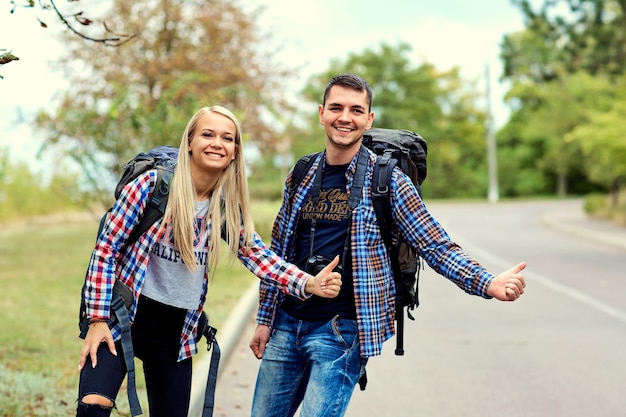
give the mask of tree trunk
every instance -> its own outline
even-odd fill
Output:
[[[566,197],[567,193],[567,176],[563,174],[558,174],[557,181],[557,195],[560,197]]]
[[[610,190],[611,205],[612,209],[617,209],[619,206],[619,194],[621,187],[622,180],[619,178],[613,181]]]

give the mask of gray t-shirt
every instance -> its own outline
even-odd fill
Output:
[[[197,265],[191,273],[183,262],[179,252],[174,246],[171,226],[168,227],[161,240],[157,241],[152,250],[143,287],[142,294],[149,298],[168,305],[184,309],[195,310],[199,307],[208,255],[208,238],[209,234],[206,223],[206,216],[210,204],[210,200],[195,202],[196,218],[194,249]]]

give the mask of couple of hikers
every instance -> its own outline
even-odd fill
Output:
[[[285,198],[273,226],[271,247],[267,247],[255,232],[248,195],[241,126],[231,111],[221,106],[203,107],[192,116],[183,132],[164,216],[128,247],[124,244],[138,223],[157,184],[157,172],[151,169],[127,184],[115,204],[92,253],[83,294],[89,326],[80,355],[80,376],[77,416],[109,416],[126,373],[120,342],[120,326],[111,313],[111,296],[116,279],[131,289],[135,300],[129,311],[134,355],[142,361],[151,417],[186,417],[189,410],[193,356],[197,351],[198,323],[202,315],[210,281],[218,263],[221,239],[245,266],[260,279],[260,296],[256,329],[249,344],[254,355],[261,360],[251,411],[253,417],[292,417],[299,407],[301,417],[344,416],[351,396],[369,358],[381,354],[383,342],[394,336],[394,287],[390,261],[372,205],[372,172],[377,156],[362,147],[362,136],[373,124],[372,89],[365,80],[354,74],[339,74],[329,81],[318,109],[319,122],[323,126],[325,146],[290,198]],[[393,238],[403,237],[436,272],[454,282],[467,293],[512,302],[524,294],[523,262],[495,276],[466,254],[430,214],[411,180],[397,168],[393,170],[390,193]],[[353,209],[337,210],[337,204],[347,207],[359,157],[366,159],[361,199]],[[285,197],[291,188],[292,172],[286,178]],[[339,216],[324,216],[324,209],[344,214]],[[172,257],[159,256],[165,251],[179,255]],[[320,188],[314,197],[315,184]]]

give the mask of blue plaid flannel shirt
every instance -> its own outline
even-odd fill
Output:
[[[351,247],[355,300],[361,355],[366,358],[382,354],[382,343],[394,335],[395,293],[390,261],[377,222],[371,195],[373,166],[377,157],[371,151],[361,202],[352,212]],[[391,186],[392,217],[394,221],[393,238],[397,240],[400,234],[404,236],[410,245],[416,248],[431,268],[453,282],[467,293],[489,298],[485,291],[495,276],[465,254],[460,246],[453,242],[439,223],[428,211],[411,181],[401,170],[395,169],[392,175]],[[295,231],[302,205],[313,184],[312,179],[323,156],[322,152],[296,190],[292,207],[286,206],[287,192],[291,183],[291,171],[287,177],[283,201],[273,227],[271,248],[286,259],[291,260],[294,252],[296,235]],[[283,299],[279,291],[261,282],[257,323],[271,326],[277,308]],[[346,172],[349,194],[356,167],[356,155]]]

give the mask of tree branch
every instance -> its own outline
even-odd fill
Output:
[[[53,0],[49,0],[51,5],[58,17],[71,32],[86,40],[101,43],[107,46],[120,46],[134,38],[137,35],[124,35],[116,34],[109,30],[105,22],[102,23],[107,33],[111,33],[115,37],[96,38],[90,37],[75,29],[60,11]],[[85,26],[90,25],[92,21],[82,16],[83,11],[73,14],[76,21]]]

